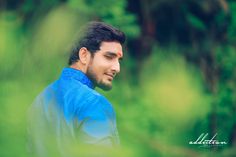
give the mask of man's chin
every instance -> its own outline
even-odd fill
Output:
[[[112,89],[112,85],[110,84],[99,84],[98,87],[105,91],[108,91]]]

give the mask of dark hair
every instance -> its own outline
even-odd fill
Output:
[[[71,65],[79,60],[79,56],[78,53],[80,49],[80,48],[85,47],[93,54],[94,53],[98,50],[100,50],[101,43],[104,41],[108,41],[107,42],[111,41],[115,41],[121,43],[119,44],[123,44],[125,41],[125,34],[121,31],[109,25],[102,22],[91,22],[83,28],[79,35],[80,36],[79,40],[76,41],[75,44],[72,49],[68,64]]]

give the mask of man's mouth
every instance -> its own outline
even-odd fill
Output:
[[[115,75],[114,74],[106,73],[104,74],[106,75],[111,79],[109,80],[113,80],[113,79]]]

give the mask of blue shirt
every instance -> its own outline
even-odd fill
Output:
[[[96,91],[95,92],[93,84],[91,81],[84,73],[78,70],[71,68],[64,68],[60,77],[60,78],[48,86],[36,99],[33,105],[29,111],[30,117],[30,127],[31,133],[36,143],[40,143],[43,139],[44,134],[47,134],[49,129],[50,128],[57,139],[57,142],[64,142],[63,138],[90,144],[114,145],[119,144],[119,139],[116,124],[116,118],[114,110],[112,106],[107,99]],[[41,147],[40,145],[35,147]]]

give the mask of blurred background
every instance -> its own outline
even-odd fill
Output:
[[[50,83],[58,78],[63,67],[67,66],[67,62],[69,55],[69,48],[76,33],[82,25],[92,20],[104,21],[119,28],[127,34],[127,40],[124,50],[124,59],[121,64],[121,72],[115,81],[112,92],[104,92],[100,90],[112,103],[116,109],[118,128],[121,140],[121,151],[112,155],[132,157],[200,157],[214,156],[219,157],[236,157],[236,145],[236,1],[232,0],[98,0],[4,0],[0,0],[0,7],[0,143],[0,157],[28,157],[27,136],[27,111],[36,96]],[[216,140],[228,142],[226,145],[204,147],[189,144],[190,141],[195,141],[202,133],[210,135],[205,139],[210,139],[217,133]]]

